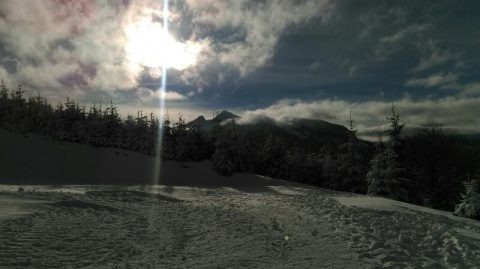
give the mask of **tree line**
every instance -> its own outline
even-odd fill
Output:
[[[253,139],[251,131],[241,132],[235,119],[222,121],[214,116],[209,132],[204,132],[198,122],[186,123],[181,114],[173,124],[168,113],[160,123],[153,113],[148,114],[138,111],[136,116],[128,115],[123,120],[112,102],[108,106],[96,105],[87,108],[68,98],[54,107],[39,94],[25,98],[21,87],[10,91],[2,81],[0,88],[0,127],[12,131],[26,133],[37,133],[48,137],[53,140],[85,144],[97,147],[115,147],[151,155],[160,155],[163,160],[174,160],[180,162],[211,160],[214,169],[224,175],[229,176],[236,172],[246,172],[313,185],[334,190],[381,196],[443,210],[455,210],[456,214],[473,218],[480,218],[479,173],[475,171],[479,164],[479,147],[473,147],[453,131],[432,120],[414,129],[413,135],[403,136],[404,127],[396,107],[392,104],[391,115],[385,118],[390,124],[390,129],[378,133],[378,138],[374,145],[373,157],[361,149],[352,117],[348,121],[347,141],[334,150],[326,148],[317,151],[297,146],[289,146],[277,136],[269,131],[262,142]]]

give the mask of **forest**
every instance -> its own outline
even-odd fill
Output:
[[[405,135],[405,126],[402,122],[397,107],[392,103],[391,114],[385,116],[391,128],[378,132],[378,138],[369,153],[362,149],[361,142],[356,135],[355,122],[351,116],[347,123],[347,134],[348,140],[334,149],[324,147],[318,151],[307,147],[288,144],[272,132],[267,132],[262,142],[253,138],[251,132],[239,132],[239,124],[235,119],[225,120],[214,117],[209,131],[205,131],[194,121],[187,124],[181,114],[174,122],[167,113],[162,122],[152,113],[148,114],[138,111],[136,115],[121,117],[116,106],[112,102],[108,105],[96,104],[88,108],[69,98],[54,106],[44,97],[39,94],[26,98],[20,86],[14,90],[9,90],[2,81],[0,88],[0,128],[19,133],[36,133],[57,141],[78,143],[98,147],[111,147],[140,152],[147,155],[159,155],[164,160],[183,162],[212,160],[213,169],[226,176],[239,172],[253,173],[270,177],[312,185],[328,189],[384,197],[437,209],[452,211],[457,215],[480,220],[480,141],[476,138],[458,134],[434,120],[428,120]]]

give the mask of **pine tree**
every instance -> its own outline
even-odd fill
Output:
[[[256,172],[255,171],[255,164],[258,163],[258,148],[254,141],[254,140],[251,128],[249,127],[246,133],[242,138],[243,152],[245,160],[244,161],[245,168],[245,172],[252,173]]]
[[[304,183],[307,179],[306,171],[307,169],[306,165],[307,165],[306,157],[307,157],[305,150],[297,146],[287,149],[285,158],[288,169],[287,174],[288,172],[288,180],[298,182]]]
[[[192,125],[188,128],[187,137],[189,152],[190,159],[193,161],[200,161],[209,158],[208,153],[208,148],[205,137],[197,120]]]
[[[286,148],[284,144],[279,137],[274,135],[270,131],[269,133],[260,154],[261,174],[275,178],[284,179],[288,178],[288,169],[287,164],[285,158],[285,154]]]
[[[216,143],[219,136],[221,135],[222,127],[220,119],[218,117],[219,113],[217,108],[217,112],[213,114],[211,122],[210,131],[207,141],[208,147],[207,145],[208,152],[207,150],[207,155],[212,156],[212,159],[215,151],[215,143]]]
[[[329,148],[325,147],[322,150],[321,165],[322,169],[321,180],[321,186],[328,189],[336,190],[340,190],[340,183],[341,177],[338,170],[338,165],[337,160],[335,155],[331,153]]]
[[[35,97],[30,96],[27,102],[26,120],[25,125],[27,129],[27,132],[32,132],[47,135],[49,134],[46,131],[53,120],[52,118],[53,112],[52,107],[48,104],[47,100],[38,93]]]
[[[119,136],[121,123],[121,119],[118,112],[117,108],[111,100],[110,106],[106,108],[103,114],[101,125],[101,132],[106,139],[103,141],[102,146],[111,147],[115,147],[119,145]]]
[[[390,122],[391,129],[386,132],[389,136],[389,139],[384,148],[380,134],[376,153],[370,162],[371,166],[367,174],[367,193],[370,195],[376,195],[398,200],[408,201],[408,193],[407,188],[408,180],[404,178],[405,171],[400,160],[399,152],[401,151],[402,141],[401,135],[404,125],[400,123],[400,119],[395,107],[392,103],[391,112],[392,110],[392,116],[387,118]]]
[[[187,127],[184,120],[182,115],[180,113],[179,116],[178,120],[175,124],[174,122],[173,133],[174,145],[175,151],[175,155],[174,159],[179,162],[183,162],[188,161],[190,160],[189,151],[189,143],[188,138]]]
[[[215,149],[212,159],[213,163],[213,168],[224,175],[229,176],[236,172],[243,172],[248,171],[247,152],[244,145],[243,140],[241,137],[234,119],[232,119],[218,129],[218,134],[217,139],[214,145]]]
[[[5,84],[3,79],[1,80],[0,89],[0,126],[5,128],[6,124],[6,123],[10,116],[10,101],[8,98],[8,90]]]
[[[381,195],[384,193],[388,193],[388,191],[384,191],[385,187],[383,186],[384,172],[386,168],[386,160],[384,152],[385,150],[384,145],[382,140],[382,136],[381,132],[378,132],[378,140],[375,146],[375,153],[370,163],[370,168],[367,174],[366,181],[367,179],[368,188],[367,193],[370,195]]]
[[[391,110],[392,116],[390,117],[386,117],[386,118],[390,123],[391,129],[387,130],[386,132],[389,136],[389,143],[391,143],[393,147],[393,150],[398,154],[399,154],[402,146],[402,138],[401,136],[404,126],[405,125],[400,123],[400,117],[396,107],[392,102]]]
[[[441,124],[433,120],[430,120],[416,129],[413,135],[408,139],[409,145],[410,161],[416,172],[412,178],[415,184],[415,192],[418,193],[417,201],[433,208],[453,211],[458,201],[457,194],[462,191],[462,183],[464,173],[459,173],[458,168],[463,165],[462,157],[463,153],[459,145],[459,139],[453,131],[447,129]]]
[[[64,104],[60,103],[57,107],[55,113],[57,115],[56,120],[56,131],[53,134],[56,140],[63,141],[81,143],[81,134],[84,133],[85,124],[85,113],[84,108],[74,101],[67,96],[66,100]]]
[[[350,119],[347,121],[349,125],[348,132],[347,134],[349,139],[348,142],[339,146],[339,152],[336,159],[339,175],[340,176],[339,189],[345,191],[350,191],[358,193],[364,193],[366,189],[365,179],[366,169],[365,161],[364,160],[360,153],[360,145],[356,135],[357,130],[354,127],[354,121],[352,118],[350,112]]]
[[[232,154],[233,152],[232,144],[230,140],[231,135],[229,130],[226,128],[222,128],[218,130],[216,140],[214,146],[215,149],[212,157],[213,165],[213,169],[219,172],[223,175],[228,176],[232,175],[236,168],[235,165]]]
[[[173,138],[173,133],[170,120],[169,117],[168,111],[166,112],[162,126],[162,130],[163,134],[162,139],[161,156],[163,160],[173,160],[175,157],[175,152],[174,148],[175,146],[175,142]]]
[[[101,107],[94,104],[92,108],[91,106],[87,115],[87,119],[86,134],[85,133],[87,144],[88,144],[92,146],[100,146],[101,142],[101,138],[102,134],[101,130],[102,120],[103,115]]]
[[[10,115],[6,125],[7,129],[22,132],[26,132],[24,125],[26,102],[26,101],[23,97],[24,92],[21,87],[19,84],[17,90],[11,92],[10,104]]]
[[[147,154],[151,156],[158,156],[156,155],[160,153],[159,145],[159,139],[160,125],[159,120],[155,117],[153,113],[150,113],[150,116],[148,122],[148,127],[146,135],[148,150]]]
[[[467,176],[467,180],[463,182],[465,189],[465,193],[461,194],[462,198],[461,203],[456,206],[455,209],[454,215],[469,218],[476,219],[480,219],[480,194],[478,193],[478,189],[479,183],[478,174],[471,181]]]
[[[147,115],[143,115],[143,111],[139,110],[137,113],[137,117],[135,119],[135,136],[133,142],[134,140],[135,147],[140,153],[144,154],[148,154],[149,152],[149,148],[151,148],[149,139],[148,138],[148,132],[149,126],[148,119]]]

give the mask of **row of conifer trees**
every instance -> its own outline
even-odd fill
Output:
[[[86,144],[97,147],[115,147],[151,155],[159,154],[163,160],[175,160],[180,162],[212,160],[213,169],[227,176],[237,172],[246,172],[314,185],[334,190],[371,194],[452,211],[457,204],[457,214],[480,219],[480,197],[478,193],[478,173],[465,181],[466,174],[474,169],[476,163],[471,161],[478,152],[466,151],[455,134],[435,122],[431,121],[416,129],[413,135],[407,137],[402,135],[403,128],[396,108],[392,103],[391,114],[387,119],[391,129],[379,134],[373,157],[365,154],[357,137],[352,118],[348,121],[348,141],[333,150],[325,148],[318,152],[296,146],[288,146],[281,139],[270,132],[263,141],[254,140],[251,132],[241,133],[235,120],[220,121],[214,116],[209,132],[204,132],[198,122],[187,124],[181,115],[173,124],[167,113],[162,123],[152,114],[145,115],[140,110],[136,116],[128,115],[125,119],[121,118],[115,105],[94,105],[88,109],[68,98],[54,107],[44,97],[37,95],[25,99],[21,87],[10,92],[2,81],[0,88],[0,127],[11,131],[42,134],[54,140]],[[381,137],[385,134],[389,137],[385,142]]]

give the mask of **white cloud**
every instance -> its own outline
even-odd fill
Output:
[[[350,67],[349,71],[349,75],[352,76],[358,71],[359,65],[355,65],[351,67]]]
[[[417,87],[421,86],[429,88],[432,87],[438,87],[448,85],[454,83],[458,80],[458,75],[453,73],[443,74],[444,73],[440,73],[438,74],[434,74],[428,77],[424,78],[417,78],[409,79],[405,84],[405,86],[410,87]]]
[[[359,15],[359,20],[362,24],[362,30],[360,34],[359,39],[363,39],[373,35],[381,29],[385,27],[386,23],[390,26],[398,26],[406,24],[407,11],[403,8],[394,7],[390,6],[377,6],[377,8],[363,12]]]
[[[444,64],[450,61],[457,60],[460,58],[460,54],[454,54],[448,51],[441,50],[435,47],[433,51],[429,56],[425,57],[425,56],[420,59],[420,61],[416,67],[411,70],[414,72],[418,72],[430,69],[437,66]]]
[[[388,123],[384,118],[390,115],[391,102],[379,101],[357,102],[350,102],[338,100],[323,100],[312,102],[306,102],[299,100],[284,99],[269,107],[245,112],[242,116],[244,122],[253,121],[258,118],[266,116],[280,122],[287,122],[296,118],[319,119],[338,124],[345,125],[348,119],[350,110],[359,131],[360,136],[366,138],[378,128],[383,129],[387,127]],[[407,96],[399,100],[393,101],[397,107],[400,115],[401,121],[406,123],[410,127],[417,126],[432,118],[442,123],[447,127],[456,129],[460,132],[470,133],[473,132],[480,133],[480,121],[478,118],[478,107],[480,107],[480,98],[455,98],[451,97],[434,100],[430,99],[420,100],[415,101]]]
[[[142,87],[140,87],[136,89],[135,93],[138,98],[143,102],[141,103],[149,103],[157,101],[164,97],[165,101],[178,101],[187,99],[187,97],[176,92],[170,91],[165,92],[164,96],[161,95],[161,91],[159,90],[155,90],[155,91],[148,88]]]
[[[409,79],[405,84],[405,86],[410,87],[428,87],[426,88],[437,87],[443,90],[454,90],[461,96],[480,96],[480,83],[476,82],[462,83],[458,82],[458,75],[451,73],[445,74],[439,73],[441,74],[435,74],[425,78],[419,78]]]
[[[427,30],[427,25],[413,25],[401,30],[400,30],[394,34],[386,37],[380,38],[380,43],[395,43],[400,41],[412,34],[419,34]]]
[[[125,39],[122,33],[122,16],[118,16],[125,12],[125,7],[116,6],[98,1],[85,0],[79,1],[21,1],[7,0],[0,3],[0,13],[4,15],[0,19],[0,32],[11,56],[18,62],[16,71],[10,74],[12,82],[30,86],[34,90],[45,92],[62,94],[65,89],[77,92],[96,90],[103,90],[107,91],[135,86],[136,74],[131,74],[126,70],[123,54],[123,46]]]
[[[8,88],[9,85],[7,84],[11,83],[12,80],[9,73],[4,67],[0,66],[0,77],[1,75],[0,79],[3,80],[3,81]]]
[[[462,86],[462,93],[466,95],[476,96],[480,96],[480,83],[478,82],[471,82],[473,83],[468,83]]]
[[[314,70],[312,71],[316,70],[322,66],[322,65],[318,60],[308,66],[309,71],[310,70]]]
[[[245,75],[267,64],[275,52],[275,48],[279,40],[288,28],[308,21],[316,17],[327,18],[330,10],[329,2],[325,0],[310,0],[301,2],[288,0],[264,1],[237,0],[223,1],[204,0],[206,1],[186,0],[189,9],[193,16],[193,23],[201,25],[205,28],[216,30],[224,28],[232,28],[243,35],[234,37],[232,42],[222,41],[216,44],[217,48],[217,59],[220,63],[230,65],[236,68],[241,75]]]
[[[377,45],[374,49],[374,52],[377,60],[382,61],[386,59],[391,55],[394,54],[400,50],[405,46],[405,40],[411,38],[417,38],[421,36],[423,32],[427,31],[431,26],[426,24],[422,25],[411,25],[407,27],[402,29],[391,35],[385,36],[380,38]]]

